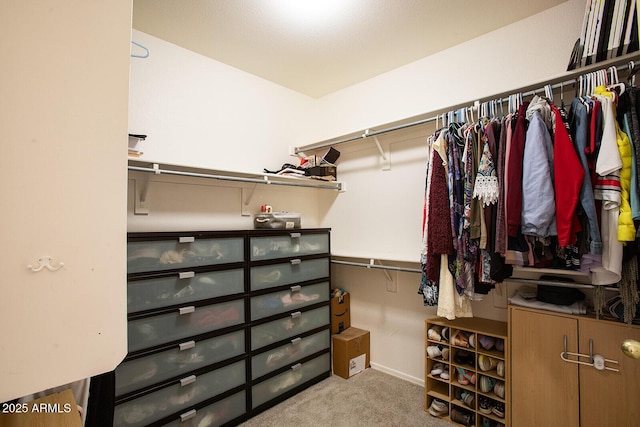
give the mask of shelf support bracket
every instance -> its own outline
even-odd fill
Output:
[[[151,183],[149,175],[145,175],[144,178],[141,178],[134,180],[135,195],[134,198],[134,215],[149,215],[149,194]]]
[[[377,135],[373,135],[372,137],[375,144],[379,152],[380,156],[382,160],[382,170],[385,171],[391,170],[390,154],[390,150],[388,149],[388,145],[386,151],[382,146],[377,137]],[[362,137],[366,139],[369,135],[370,129],[366,129]]]
[[[386,269],[382,269],[386,277],[389,282],[392,282],[393,280],[389,273]],[[375,265],[375,261],[374,259],[370,259],[369,264],[370,266],[374,266]],[[384,267],[382,263],[378,263],[381,264],[379,265]]]
[[[250,189],[244,188],[244,186],[241,190],[241,197],[242,201],[241,214],[243,216],[251,216],[250,205],[254,195],[257,185],[258,184],[254,184]]]

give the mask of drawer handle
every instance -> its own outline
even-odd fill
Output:
[[[297,265],[301,264],[301,260],[299,259],[293,259],[291,260],[290,261],[291,265]]]
[[[184,413],[180,415],[181,422],[184,422],[196,416],[196,411],[195,409],[191,409],[191,410]]]
[[[291,370],[294,371],[295,371],[301,368],[302,366],[302,364],[300,363],[298,363],[296,364],[292,366],[291,365]]]
[[[303,340],[299,337],[297,337],[291,340],[291,344],[295,345],[301,342]]]
[[[291,286],[291,292],[297,292],[301,290],[301,285],[294,285],[296,286]]]
[[[179,243],[191,243],[195,241],[195,237],[191,236],[182,236],[184,237],[179,237]]]
[[[193,340],[190,341],[182,343],[179,344],[179,350],[182,351],[189,349],[195,348],[196,344],[197,343]]]
[[[191,313],[195,312],[195,306],[186,306],[188,307],[183,307],[179,308],[179,314],[182,315]]]
[[[193,278],[195,276],[195,272],[191,271],[187,271],[189,272],[179,272],[179,279]]]
[[[299,238],[301,237],[301,233],[297,232],[293,232],[295,233],[290,233],[290,237],[293,239],[294,238]]]
[[[194,375],[190,375],[190,376],[180,379],[180,384],[181,386],[185,386],[194,383],[196,380],[196,376]]]
[[[302,313],[299,311],[291,313],[291,318],[296,318],[300,317]]]

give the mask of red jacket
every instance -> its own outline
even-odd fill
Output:
[[[580,195],[580,191],[584,177],[584,170],[572,142],[560,112],[553,104],[551,107],[556,119],[556,126],[554,138],[554,159],[553,163],[554,173],[554,184],[556,207],[556,221],[559,247],[565,247],[576,242],[576,234],[581,228],[576,215],[576,209]]]

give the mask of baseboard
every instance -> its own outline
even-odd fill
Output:
[[[405,373],[381,365],[374,362],[370,362],[371,368],[393,376],[410,382],[417,385],[424,387],[424,381],[423,379],[408,375]]]

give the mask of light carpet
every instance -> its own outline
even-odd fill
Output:
[[[452,427],[450,423],[432,416],[423,410],[424,400],[424,389],[420,386],[371,368],[348,379],[333,375],[285,401],[271,408],[240,425],[244,427],[355,427],[389,426],[408,427]]]

